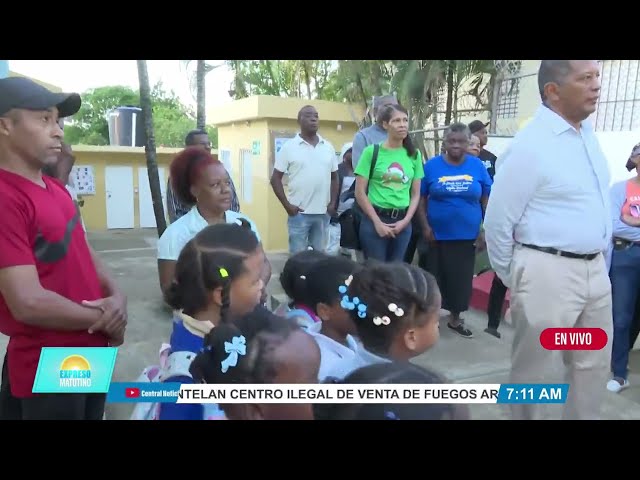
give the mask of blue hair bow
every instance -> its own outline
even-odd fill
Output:
[[[221,362],[221,369],[222,373],[226,373],[230,367],[235,367],[237,364],[239,355],[246,355],[246,340],[244,336],[233,337],[232,342],[225,342],[224,346],[225,348],[225,352],[229,354],[228,357]]]
[[[358,317],[362,318],[366,318],[367,307],[358,297],[354,297],[350,299],[348,295],[346,295],[350,281],[351,277],[349,277],[344,285],[339,285],[339,293],[343,294],[340,304],[343,309],[348,310],[357,310]]]

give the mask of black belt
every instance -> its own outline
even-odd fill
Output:
[[[614,247],[624,248],[628,248],[634,246],[640,246],[640,242],[636,242],[627,240],[625,239],[614,237],[613,239]]]
[[[584,254],[579,254],[571,252],[563,251],[550,247],[542,247],[534,245],[526,244],[520,244],[524,247],[555,255],[569,258],[578,259],[592,260],[596,258],[600,255],[600,252],[596,253]]]
[[[400,218],[401,220],[405,216],[408,209],[407,208],[401,209],[385,209],[375,206],[373,206],[375,212],[380,216],[389,218],[394,219]]]

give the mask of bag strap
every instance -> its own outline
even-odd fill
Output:
[[[345,174],[344,173],[343,163],[341,163],[338,168],[338,174],[339,180],[338,193],[335,204],[335,208],[337,209],[340,203],[340,201],[341,193],[344,181]]]
[[[378,156],[379,151],[380,147],[380,144],[376,143],[374,146],[368,180],[369,179],[370,181],[373,175]],[[355,186],[356,182],[354,181],[348,191],[349,193],[354,192],[355,192]],[[369,187],[367,184],[367,192],[368,194],[368,189]]]
[[[380,148],[380,143],[375,143],[374,146],[370,169],[369,174],[369,181],[370,181],[373,175],[377,160]],[[369,184],[367,184],[367,193],[368,195]]]

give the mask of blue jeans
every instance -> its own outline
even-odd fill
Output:
[[[398,235],[394,238],[386,238],[380,237],[376,231],[373,223],[369,217],[363,214],[360,224],[359,236],[360,242],[365,258],[377,260],[383,262],[400,262],[404,260],[405,253],[409,244],[412,233],[412,227],[411,223]],[[400,219],[390,219],[380,218],[384,223],[395,223]]]
[[[612,288],[613,321],[612,370],[615,377],[627,379],[629,354],[630,332],[633,321],[636,302],[640,288],[640,246],[632,246],[627,248],[613,251],[611,263],[610,276]]]
[[[318,251],[325,252],[327,245],[327,237],[330,217],[326,214],[310,214],[298,213],[297,215],[288,217],[289,250],[291,255],[308,249],[309,246]]]

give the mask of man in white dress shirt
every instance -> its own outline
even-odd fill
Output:
[[[485,218],[484,228],[490,263],[499,277],[511,290],[511,313],[516,331],[512,352],[511,383],[549,383],[555,381],[554,373],[564,363],[570,388],[563,419],[599,419],[610,364],[611,341],[602,350],[562,351],[545,350],[540,344],[540,333],[547,328],[602,328],[611,339],[612,327],[611,287],[603,254],[611,241],[612,229],[608,193],[610,180],[607,162],[587,118],[595,111],[600,90],[599,67],[597,61],[575,60],[543,60],[538,75],[539,88],[543,103],[533,119],[514,139],[500,159]],[[540,410],[536,404],[513,406],[513,414],[516,419],[540,419]]]

